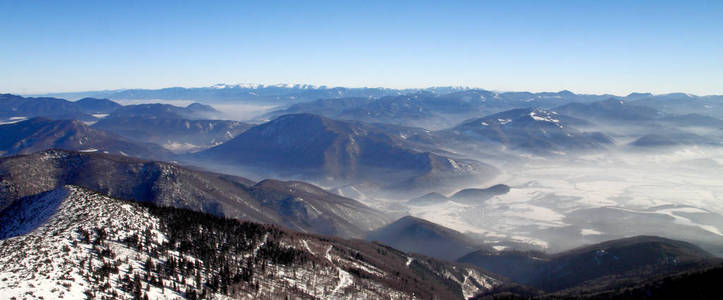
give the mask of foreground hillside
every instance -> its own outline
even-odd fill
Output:
[[[384,246],[367,242],[342,240],[292,232],[274,227],[222,218],[181,209],[165,208],[118,200],[76,186],[66,186],[17,201],[0,213],[0,279],[0,288],[3,296],[30,299],[78,299],[82,298],[115,299],[149,298],[154,299],[205,298],[277,299],[281,297],[358,299],[365,298],[408,299],[417,298],[458,299],[471,297],[489,290],[502,282],[475,268],[407,254]]]
[[[267,180],[256,183],[245,178],[195,170],[164,162],[147,161],[123,156],[55,150],[50,150],[34,154],[0,158],[0,210],[17,200],[61,187],[66,184],[80,186],[101,192],[113,197],[153,203],[157,205],[191,209],[220,216],[283,226],[294,230],[347,237],[361,237],[367,232],[391,221],[386,215],[357,201],[330,193],[318,187],[303,182]]]

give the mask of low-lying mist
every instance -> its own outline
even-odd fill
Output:
[[[662,236],[691,241],[719,255],[723,254],[723,178],[719,170],[723,160],[723,148],[689,146],[651,150],[640,152],[612,151],[569,158],[539,159],[509,163],[502,169],[504,173],[492,181],[511,186],[510,192],[475,204],[450,201],[429,205],[406,205],[409,214],[474,235],[484,241],[502,246],[526,244],[531,247],[554,252],[582,245],[620,237],[644,234]],[[488,187],[489,182],[476,187]]]
[[[222,114],[216,118],[220,119],[251,122],[257,122],[259,117],[268,112],[278,107],[277,105],[267,104],[259,104],[240,102],[242,103],[231,103],[227,102],[219,103],[203,101],[199,103],[210,105]],[[174,105],[175,106],[183,107],[199,101],[187,100],[165,100],[161,99],[147,100],[114,100],[112,100],[122,105],[151,104],[157,103]]]
[[[723,147],[692,145],[635,147],[631,144],[640,136],[652,133],[670,133],[669,129],[703,135],[715,141],[720,135],[709,127],[680,127],[650,123],[611,125],[591,124],[580,129],[587,131],[602,131],[614,138],[614,143],[607,149],[583,153],[572,150],[550,155],[537,155],[510,149],[468,145],[458,148],[445,144],[432,146],[452,157],[475,159],[498,168],[502,173],[493,179],[474,184],[450,183],[432,190],[446,196],[430,202],[407,202],[425,194],[383,191],[376,185],[359,182],[333,182],[256,168],[241,168],[220,163],[185,161],[218,172],[239,175],[258,181],[267,178],[310,181],[340,195],[352,198],[396,216],[412,215],[468,234],[496,248],[532,249],[556,252],[587,244],[634,235],[656,235],[693,242],[718,255],[723,255],[723,178],[720,171],[723,164]],[[207,103],[222,113],[224,119],[259,122],[277,105]],[[496,184],[510,186],[509,192],[477,201],[457,201],[448,197],[463,188],[486,188]],[[122,104],[163,103],[184,106],[193,102],[185,100],[135,100],[118,102]]]

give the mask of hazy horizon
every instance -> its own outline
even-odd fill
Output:
[[[266,87],[281,86],[291,87],[296,86],[310,86],[314,88],[324,88],[328,89],[339,88],[347,88],[351,89],[358,88],[405,90],[418,90],[438,88],[451,88],[467,90],[482,90],[500,93],[517,92],[546,93],[556,93],[566,91],[582,95],[609,95],[619,97],[624,97],[633,93],[649,93],[655,96],[661,95],[681,93],[702,97],[711,96],[721,96],[723,93],[717,94],[703,94],[689,93],[681,91],[674,91],[662,93],[657,93],[648,91],[638,90],[623,94],[618,94],[611,92],[587,92],[568,89],[552,90],[548,89],[532,90],[501,90],[475,86],[447,85],[443,86],[439,85],[429,86],[391,87],[385,86],[343,86],[323,84],[291,83],[214,83],[207,85],[186,86],[178,85],[172,85],[155,88],[132,87],[112,89],[110,88],[104,88],[93,90],[82,90],[52,91],[25,93],[0,90],[3,93],[17,94],[22,96],[31,97],[50,95],[70,94],[96,92],[110,92],[132,90],[156,90],[172,88],[181,88],[188,89],[213,87],[217,85],[226,85],[231,87],[242,86],[262,86]],[[178,99],[191,101],[194,99]]]
[[[642,1],[633,3],[619,1],[574,3],[562,2],[475,2],[439,3],[428,1],[404,2],[226,2],[182,3],[172,2],[98,3],[90,1],[57,1],[41,4],[23,1],[1,1],[0,6],[0,34],[4,39],[0,54],[0,91],[24,94],[133,88],[153,89],[174,86],[208,86],[221,82],[302,82],[316,85],[403,88],[426,86],[471,86],[503,91],[557,91],[567,89],[577,93],[622,95],[638,91],[660,94],[678,92],[706,95],[723,94],[723,21],[720,17],[723,3],[715,1],[675,2]]]

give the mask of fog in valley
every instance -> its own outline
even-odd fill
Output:
[[[601,149],[558,150],[543,154],[486,144],[445,143],[429,144],[423,139],[411,143],[418,149],[461,159],[472,159],[493,166],[499,173],[481,178],[449,181],[423,189],[386,189],[377,182],[330,177],[308,176],[304,173],[275,172],[270,169],[236,166],[208,161],[198,164],[209,169],[244,176],[251,179],[277,178],[312,182],[342,196],[349,197],[398,217],[412,215],[463,232],[478,241],[497,249],[524,249],[558,252],[587,244],[636,235],[658,235],[692,242],[717,255],[723,255],[723,176],[719,170],[723,161],[723,148],[704,144],[685,144],[638,147],[631,145],[639,138],[648,134],[689,133],[720,142],[720,128],[705,126],[685,126],[675,127],[642,121],[629,120],[625,122],[596,122],[579,127],[585,132],[602,132],[613,139],[613,143]],[[285,106],[249,106],[224,103],[212,105],[232,119],[251,120],[259,123],[274,116],[273,110],[283,111]],[[452,196],[463,189],[484,189],[499,184],[510,187],[506,193],[462,201]],[[445,199],[415,201],[430,193],[440,193]],[[443,122],[457,124],[465,120],[446,115]],[[428,131],[442,132],[446,129],[432,126]],[[386,170],[378,170],[377,176],[384,177]]]
[[[510,186],[509,193],[493,197],[475,205],[456,203],[452,201],[427,205],[406,205],[402,208],[412,215],[477,236],[486,242],[499,245],[499,250],[506,246],[517,247],[522,245],[553,252],[620,237],[636,235],[655,235],[693,241],[720,255],[723,244],[723,182],[720,171],[720,164],[723,160],[723,150],[719,148],[685,147],[640,153],[616,151],[581,156],[574,159],[532,159],[506,165],[502,174],[491,181],[473,187],[483,188],[500,183]],[[396,206],[394,200],[387,200],[386,205]]]
[[[33,191],[36,185],[10,178],[41,178],[41,182],[62,182],[108,193],[112,196],[186,208],[225,217],[278,225],[297,231],[376,241],[410,253],[418,253],[449,261],[469,262],[522,282],[547,278],[541,260],[550,267],[567,264],[558,257],[578,257],[579,247],[591,245],[593,256],[608,243],[646,245],[648,239],[665,244],[659,237],[692,243],[676,246],[701,256],[723,256],[723,130],[723,97],[676,94],[638,96],[580,95],[565,91],[554,93],[517,93],[467,89],[442,92],[382,90],[389,95],[377,95],[367,90],[283,87],[181,88],[170,94],[153,90],[126,92],[118,100],[94,98],[73,101],[51,98],[29,98],[6,94],[1,96],[14,106],[0,114],[4,143],[0,143],[8,184],[12,189]],[[50,165],[61,170],[45,172],[47,160],[58,160]],[[521,270],[507,273],[506,259]],[[244,96],[217,98],[219,92]],[[65,179],[57,174],[79,174]],[[75,150],[68,154],[50,149]],[[10,204],[15,194],[5,195]],[[646,250],[631,251],[634,257]]]
[[[252,122],[253,123],[263,121],[262,117],[264,113],[268,112],[278,107],[277,105],[269,104],[238,103],[216,102],[208,102],[204,104],[211,105],[221,113],[220,115],[216,116],[217,119]],[[160,103],[163,104],[168,104],[176,106],[186,106],[190,104],[198,102],[193,100],[172,100],[152,99],[148,100],[144,99],[124,99],[122,100],[113,100],[120,104],[125,105],[148,104]]]

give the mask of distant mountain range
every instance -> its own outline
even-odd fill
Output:
[[[135,141],[160,145],[167,149],[177,153],[195,152],[218,145],[231,139],[252,126],[242,122],[226,120],[216,120],[220,115],[219,111],[208,105],[193,103],[185,107],[181,107],[168,104],[147,104],[129,105],[118,108],[109,115],[103,118],[93,125],[94,128],[102,129]]]
[[[120,105],[107,99],[103,99],[85,98],[76,102],[72,102],[62,99],[44,97],[40,98],[27,98],[10,94],[0,94],[0,121],[27,119],[35,117],[43,117],[58,120],[96,121],[98,119],[92,114],[107,114],[121,106]]]
[[[369,98],[375,98],[394,95],[400,95],[423,91],[444,94],[469,89],[464,87],[434,87],[418,89],[403,89],[371,88],[367,87],[357,88],[319,86],[304,84],[278,84],[274,85],[252,84],[217,84],[212,86],[191,88],[175,87],[159,89],[137,89],[60,93],[46,94],[41,96],[77,99],[85,97],[102,97],[119,100],[189,100],[218,102],[223,101],[239,101],[272,103],[303,102],[326,98],[358,97]]]
[[[172,153],[164,148],[155,144],[132,141],[109,132],[92,128],[82,122],[74,120],[51,120],[43,118],[35,118],[28,120],[10,124],[0,125],[0,156],[6,156],[20,154],[28,154],[49,149],[62,149],[89,152],[97,152],[153,159],[167,159],[172,157]]]
[[[637,105],[633,102],[627,102],[621,99],[612,98],[603,101],[588,103],[571,103],[554,108],[555,111],[563,114],[580,118],[584,118],[598,120],[609,120],[633,122],[641,122],[648,121],[661,116],[663,114],[653,108]]]
[[[10,120],[27,119],[35,117],[43,117],[58,120],[75,120],[93,122],[103,118],[110,114],[116,117],[142,117],[166,119],[216,119],[221,114],[211,106],[198,103],[192,103],[185,107],[181,107],[167,104],[143,104],[123,106],[113,101],[107,99],[85,98],[73,102],[62,99],[46,97],[36,98],[30,98],[9,94],[0,94],[0,121],[6,122]]]
[[[97,150],[115,154],[124,153],[131,156],[154,159],[168,159],[172,157],[169,150],[178,153],[195,152],[215,146],[231,139],[252,126],[239,121],[216,120],[221,114],[211,106],[195,103],[182,107],[166,104],[143,104],[123,106],[115,102],[105,99],[85,98],[74,102],[52,98],[27,98],[6,94],[0,96],[0,103],[6,104],[0,111],[0,126],[11,124],[34,118],[43,118],[47,121],[37,120],[6,127],[4,146],[0,150],[7,154],[24,153],[54,148],[73,150]],[[55,125],[43,127],[39,124],[46,121]],[[52,120],[63,120],[64,122],[50,122]],[[87,141],[94,145],[82,144]]]
[[[92,125],[93,128],[105,130],[136,141],[161,145],[166,149],[180,153],[198,151],[219,145],[237,136],[253,126],[239,121],[217,120],[196,120],[177,118],[153,118],[138,116],[129,117],[117,116],[109,116]]]
[[[321,114],[331,118],[354,120],[369,122],[380,122],[423,127],[430,129],[440,129],[450,127],[456,124],[455,120],[472,118],[518,108],[534,108],[551,109],[572,116],[589,115],[594,117],[607,115],[617,118],[637,118],[641,116],[649,118],[651,112],[655,114],[657,110],[667,114],[685,114],[696,113],[723,119],[723,96],[709,96],[701,97],[684,94],[652,95],[646,94],[632,94],[625,97],[618,97],[611,95],[584,95],[563,91],[556,93],[496,92],[482,90],[464,90],[444,94],[420,91],[401,95],[392,95],[379,98],[369,97],[347,98],[334,97],[322,98],[308,103],[296,103],[289,106],[269,113],[268,117],[273,118],[288,113],[308,113]],[[617,108],[614,104],[621,101],[632,104],[636,110],[621,112],[618,116],[609,112]]]
[[[366,123],[385,123],[386,125],[419,126],[428,129],[465,129],[467,133],[481,129],[460,128],[459,119],[480,120],[525,109],[552,114],[564,119],[568,129],[543,128],[535,132],[529,128],[517,133],[489,130],[481,135],[483,141],[494,141],[504,146],[538,154],[585,149],[600,149],[613,142],[610,136],[616,137],[622,134],[624,140],[644,138],[630,145],[640,147],[654,147],[676,145],[719,145],[722,137],[713,131],[722,129],[723,108],[715,96],[700,97],[686,94],[655,95],[635,93],[622,98],[608,95],[580,95],[565,91],[554,93],[496,92],[458,88],[439,88],[427,90],[398,90],[394,92],[352,97],[336,94],[321,95],[315,101],[293,101],[281,103],[291,105],[266,114],[266,118],[276,118],[285,114],[309,113],[322,115],[333,119],[362,121]],[[201,150],[221,143],[240,133],[243,129],[211,131],[202,125],[183,134],[194,137],[184,139],[170,133],[188,120],[216,119],[222,115],[210,106],[196,103],[183,107],[164,104],[148,104],[121,106],[107,99],[86,98],[75,102],[52,98],[24,98],[19,96],[4,94],[0,99],[7,107],[4,113],[0,112],[0,123],[8,123],[39,116],[54,119],[75,119],[93,123],[104,118],[113,118],[124,124],[134,123],[159,129],[144,136],[137,131],[122,131],[111,125],[104,128],[136,141],[157,143],[180,153]],[[307,86],[220,86],[196,89],[200,94],[202,90],[225,91],[236,91],[244,89],[274,93],[289,93],[330,92],[328,88]],[[435,145],[425,147],[432,140],[426,139],[417,144],[425,151],[436,152]],[[448,144],[447,132],[432,142]],[[164,119],[185,120],[168,124],[148,119]],[[706,127],[707,133],[694,132],[694,127]],[[619,132],[594,132],[610,128]],[[415,140],[427,134],[413,134]],[[370,89],[357,89],[362,94]],[[467,140],[456,144],[464,146]],[[229,123],[220,126],[236,126]],[[657,136],[644,137],[653,133]],[[182,91],[189,89],[168,89]],[[629,128],[622,129],[623,124]]]
[[[476,115],[485,115],[516,108],[538,107],[547,109],[574,102],[587,103],[613,98],[635,102],[640,105],[654,108],[667,113],[681,114],[696,113],[723,118],[723,95],[699,96],[683,93],[675,93],[654,95],[649,93],[632,93],[627,96],[578,94],[569,91],[551,92],[498,92],[466,87],[438,87],[407,89],[329,87],[301,84],[280,84],[276,85],[248,84],[231,85],[227,84],[219,84],[209,87],[186,88],[180,87],[157,89],[137,89],[46,94],[38,96],[77,99],[86,97],[105,98],[120,100],[190,100],[206,102],[231,102],[235,101],[263,103],[292,104],[323,99],[360,98],[373,99],[402,96],[399,100],[386,99],[377,104],[361,103],[349,105],[345,109],[365,111],[367,105],[392,107],[396,105],[391,103],[403,103],[406,95],[420,93],[425,94],[422,107],[437,112],[434,102],[449,107],[464,105],[463,108],[473,108]],[[276,117],[282,114],[307,112],[318,114],[322,112],[312,110],[317,108],[307,106],[311,111],[299,107],[271,117]],[[327,115],[338,119],[341,115]]]
[[[458,123],[459,119],[467,119],[495,113],[516,108],[547,108],[573,101],[581,101],[585,103],[602,99],[602,96],[586,95],[576,95],[566,91],[555,93],[499,93],[482,90],[468,90],[446,94],[439,94],[428,92],[421,92],[403,95],[378,98],[356,98],[322,99],[311,102],[295,104],[289,107],[268,113],[272,117],[292,113],[308,113],[321,114],[333,118],[358,121],[387,123],[436,129],[448,128]]]

